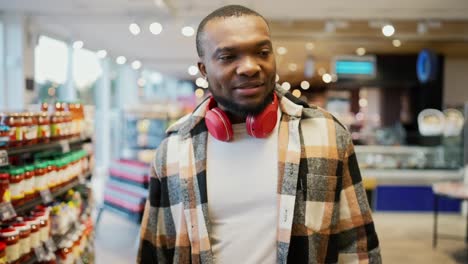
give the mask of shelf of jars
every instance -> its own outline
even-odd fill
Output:
[[[87,142],[91,142],[90,137],[90,127],[86,125],[83,105],[79,104],[71,104],[58,102],[54,105],[42,104],[41,111],[33,112],[0,112],[0,166],[6,166],[10,156],[32,153],[44,150],[59,149],[63,152],[67,152],[75,147]]]

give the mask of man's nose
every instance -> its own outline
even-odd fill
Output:
[[[245,75],[250,77],[255,75],[256,74],[260,71],[260,66],[254,58],[247,56],[244,59],[243,58],[237,68],[237,74],[241,75]]]

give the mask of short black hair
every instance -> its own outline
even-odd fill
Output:
[[[199,58],[203,56],[203,49],[201,41],[201,38],[204,31],[205,25],[210,21],[218,18],[239,17],[248,15],[257,16],[263,19],[268,26],[268,23],[264,17],[255,11],[246,7],[239,5],[228,5],[217,9],[205,17],[200,23],[197,30],[196,39],[196,47]]]

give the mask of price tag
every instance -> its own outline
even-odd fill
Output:
[[[41,190],[40,193],[41,196],[44,204],[47,204],[52,202],[53,201],[53,197],[49,189],[47,188],[48,189]]]
[[[45,250],[42,246],[41,244],[41,246],[34,248],[34,251],[37,259],[40,261],[45,259],[47,255]]]
[[[4,150],[0,150],[0,167],[3,166],[7,166],[9,163],[8,157],[8,153]]]
[[[57,248],[53,240],[51,239],[50,239],[46,241],[45,244],[46,247],[48,251],[54,253],[57,249]]]
[[[61,140],[59,143],[61,146],[63,154],[64,153],[70,152],[70,146],[69,141],[65,140]]]
[[[10,219],[16,216],[16,213],[13,206],[12,206],[11,202],[5,202],[0,204],[0,218],[2,221]]]

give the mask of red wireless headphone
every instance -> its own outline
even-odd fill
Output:
[[[277,122],[278,100],[276,94],[273,92],[273,100],[262,112],[257,115],[248,115],[246,119],[246,128],[248,134],[256,138],[265,138],[272,132],[275,127]],[[217,106],[217,102],[211,97],[207,107],[207,112],[205,116],[205,123],[210,134],[215,138],[221,141],[231,141],[233,138],[233,132],[232,125],[226,113]]]

